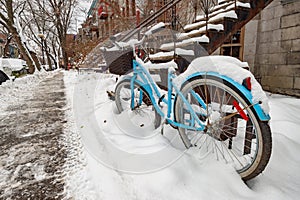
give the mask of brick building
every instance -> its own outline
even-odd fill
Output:
[[[86,40],[95,40],[101,38],[106,38],[111,35],[115,34],[119,32],[127,29],[136,23],[136,13],[135,0],[128,0],[124,1],[114,0],[93,0],[90,8],[88,12],[88,16],[86,20],[82,25],[82,28],[79,29],[79,35],[78,39],[85,41]]]
[[[132,29],[137,24],[146,17],[150,15],[155,12],[168,2],[164,0],[145,1],[143,5],[136,6],[136,0],[93,0],[93,1],[89,10],[87,20],[82,24],[82,28],[78,29],[78,39],[82,41],[93,40],[104,38],[106,38],[112,35],[123,31]],[[169,12],[165,13],[160,17],[156,20],[158,21],[171,22],[171,9]]]

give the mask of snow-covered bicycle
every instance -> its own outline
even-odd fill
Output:
[[[242,68],[245,63],[231,57],[215,56],[202,57],[195,59],[184,73],[176,76],[176,64],[172,62],[156,65],[145,63],[139,58],[133,49],[134,59],[132,60],[133,66],[133,71],[122,77],[117,84],[115,90],[115,102],[119,113],[128,112],[135,125],[145,129],[158,129],[163,122],[177,129],[186,148],[192,148],[200,155],[214,155],[216,159],[232,165],[245,181],[255,177],[265,169],[271,155],[272,141],[271,132],[268,123],[270,119],[268,112],[267,98],[257,81],[249,71]],[[153,76],[149,72],[150,67],[168,67],[167,91],[161,90],[157,85]]]

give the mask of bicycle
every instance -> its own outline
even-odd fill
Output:
[[[133,72],[123,77],[117,84],[115,88],[115,100],[116,106],[119,112],[129,112],[132,116],[137,117],[137,121],[136,126],[155,129],[160,128],[163,118],[165,123],[177,129],[182,140],[186,148],[193,148],[198,151],[200,155],[214,154],[218,160],[222,160],[232,165],[244,181],[254,178],[264,170],[270,159],[272,146],[272,140],[270,128],[268,124],[270,117],[266,114],[261,106],[261,102],[253,102],[251,91],[251,81],[249,77],[241,84],[229,77],[213,71],[196,71],[187,75],[177,75],[176,71],[173,67],[169,67],[168,72],[168,88],[166,92],[162,91],[158,86],[149,72],[142,60],[137,57],[135,50],[133,50],[134,54],[133,65]],[[172,65],[172,63],[168,63],[164,65]],[[140,119],[145,119],[141,123]],[[139,45],[143,39],[137,44]]]

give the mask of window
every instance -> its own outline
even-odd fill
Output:
[[[224,42],[220,49],[220,55],[232,56],[237,58],[241,60],[243,60],[244,39],[244,28],[241,28],[243,29],[237,31],[233,36]]]

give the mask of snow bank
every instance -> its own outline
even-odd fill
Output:
[[[263,174],[245,184],[230,166],[205,157],[200,157],[194,152],[181,152],[184,148],[176,130],[168,126],[164,127],[164,137],[155,131],[148,133],[156,136],[156,139],[149,140],[130,136],[145,136],[145,132],[140,131],[130,132],[131,128],[125,126],[128,119],[120,118],[123,120],[122,131],[116,126],[116,119],[115,106],[113,101],[109,100],[106,94],[106,90],[114,90],[116,76],[93,74],[83,74],[78,77],[79,86],[73,100],[77,99],[74,105],[80,120],[77,125],[82,137],[87,154],[87,167],[83,169],[87,171],[94,188],[100,199],[134,199],[145,200],[154,199],[165,200],[170,199],[175,200],[188,199],[192,200],[205,199],[231,199],[236,200],[243,199],[247,200],[254,199],[260,200],[269,199],[277,200],[286,199],[297,199],[299,195],[300,176],[299,172],[300,164],[299,156],[300,151],[299,142],[300,138],[296,138],[300,130],[299,119],[300,100],[287,97],[273,95],[269,97],[271,101],[271,126],[273,134],[274,147],[270,162]],[[160,169],[148,172],[149,167],[157,166],[164,164],[165,154],[157,154],[151,159],[134,162],[134,157],[138,154],[146,157],[167,143],[171,144],[169,153],[179,152],[180,158]],[[125,163],[139,169],[144,169],[144,173],[135,174],[117,170],[123,167]],[[118,148],[122,154],[113,154],[109,148]],[[122,150],[131,152],[125,158]],[[239,67],[246,64],[236,61]],[[232,63],[234,60],[229,59]]]
[[[14,80],[9,80],[5,82],[3,82],[0,86],[0,110],[1,110],[11,103],[19,101],[19,93],[20,93],[38,85],[41,81],[47,77],[49,77],[54,76],[57,71],[53,71],[55,72],[42,72],[36,73],[33,75],[28,75],[18,78],[13,81]]]
[[[65,115],[67,122],[64,126],[64,133],[61,139],[66,147],[67,155],[65,162],[63,167],[66,174],[65,183],[66,199],[83,199],[96,200],[100,198],[98,194],[95,191],[93,184],[89,181],[91,178],[91,174],[88,174],[86,169],[87,161],[87,156],[84,150],[82,142],[81,137],[76,126],[73,106],[74,100],[74,91],[77,84],[79,84],[77,77],[78,77],[78,73],[74,71],[64,71],[64,81],[66,88],[67,105],[65,109]]]

